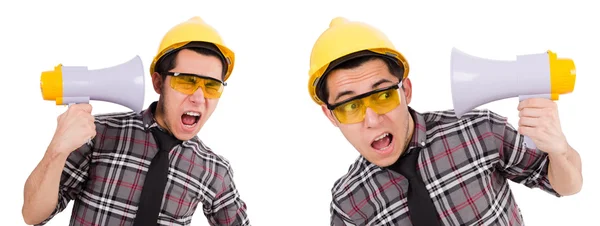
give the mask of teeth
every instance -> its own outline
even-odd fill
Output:
[[[184,114],[192,116],[200,116],[200,113],[196,112],[185,112]]]
[[[374,140],[377,141],[378,141],[384,138],[389,135],[389,133],[385,133],[381,135]]]

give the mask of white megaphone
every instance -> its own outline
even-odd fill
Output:
[[[44,100],[51,100],[56,101],[56,105],[68,105],[80,103],[89,103],[90,100],[105,101],[121,105],[127,107],[136,112],[141,112],[144,102],[145,88],[144,69],[143,64],[139,56],[137,56],[127,62],[112,67],[94,70],[89,70],[84,66],[64,66],[61,64],[55,67],[54,71],[45,71],[41,73],[40,86],[42,95]]]
[[[550,51],[544,53],[523,55],[516,56],[516,60],[510,61],[491,60],[469,55],[453,47],[451,54],[451,87],[453,104],[456,116],[460,118],[465,113],[481,105],[498,100],[515,97],[519,97],[519,101],[534,97],[558,100],[559,95],[571,93],[574,89],[576,74],[574,62],[570,59],[557,58],[556,54]],[[525,136],[525,145],[530,148],[537,148],[529,137]]]

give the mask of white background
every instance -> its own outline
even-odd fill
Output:
[[[517,184],[511,184],[527,225],[598,225],[598,171],[597,114],[600,38],[598,31],[599,16],[593,6],[575,1],[536,2],[498,1],[494,3],[478,3],[474,1],[371,1],[324,1],[320,3],[304,1],[174,1],[151,3],[147,1],[13,1],[0,4],[0,29],[1,117],[3,130],[0,142],[3,151],[0,171],[3,179],[0,225],[24,225],[21,215],[24,182],[42,156],[54,132],[57,116],[67,108],[42,99],[39,86],[40,73],[60,64],[71,66],[87,66],[92,69],[114,66],[140,54],[146,68],[146,106],[158,97],[151,87],[147,70],[164,33],[174,25],[197,15],[216,28],[237,55],[236,67],[216,111],[199,135],[208,145],[231,161],[241,196],[248,205],[252,225],[329,225],[330,189],[334,181],[344,173],[358,154],[309,98],[307,88],[310,52],[315,40],[327,28],[332,17],[341,16],[370,23],[384,31],[409,60],[413,87],[412,107],[420,111],[439,110],[452,108],[449,73],[450,51],[453,46],[471,54],[488,58],[509,60],[520,54],[542,53],[547,50],[555,51],[559,57],[574,58],[578,74],[575,92],[561,97],[559,107],[563,130],[572,146],[578,150],[583,160],[584,186],[579,195],[557,199],[539,190],[531,190]],[[495,101],[484,106],[509,117],[513,124],[517,123],[517,98]],[[94,114],[129,110],[116,104],[93,102]],[[66,225],[71,214],[72,202],[64,212],[53,219],[49,225]],[[192,225],[207,225],[201,211],[197,211]]]

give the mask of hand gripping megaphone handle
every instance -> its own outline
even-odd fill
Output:
[[[535,95],[519,95],[519,102],[523,101],[527,99],[534,98],[542,98],[551,99],[551,95],[549,94],[539,94]],[[535,144],[531,138],[527,136],[524,136],[524,143],[526,147],[532,149],[536,149],[536,145]]]
[[[89,97],[64,97],[63,100],[63,105],[68,105],[66,106],[71,107],[71,105],[81,103],[89,103]],[[92,141],[93,137],[90,137],[85,143],[91,146],[93,145],[91,139]]]

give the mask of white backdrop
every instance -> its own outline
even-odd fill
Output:
[[[322,2],[294,1],[175,1],[155,3],[148,1],[97,1],[93,3],[78,1],[2,1],[0,8],[0,60],[2,79],[1,100],[3,105],[0,113],[3,130],[0,142],[4,151],[0,171],[3,177],[0,225],[24,225],[21,215],[24,181],[43,155],[56,127],[56,117],[67,108],[42,99],[39,86],[40,72],[52,69],[58,63],[70,66],[87,66],[92,69],[114,66],[140,54],[147,69],[163,35],[171,26],[197,15],[216,28],[237,55],[236,67],[216,111],[199,135],[208,145],[231,161],[242,198],[247,202],[252,225],[329,225],[330,189],[335,179],[342,175],[358,154],[309,98],[306,87],[310,53],[313,43],[334,17],[341,16],[370,23],[386,32],[409,60],[413,87],[413,99],[411,106],[420,111],[452,108],[449,74],[449,54],[453,46],[474,55],[497,59],[514,59],[515,55],[555,51],[559,56],[575,59],[578,75],[575,91],[559,99],[559,108],[563,129],[571,145],[579,151],[583,159],[584,189],[576,196],[557,199],[539,190],[531,190],[517,184],[511,184],[527,225],[592,225],[588,221],[597,222],[599,155],[596,141],[598,122],[596,115],[599,79],[598,58],[600,36],[597,32],[600,18],[593,6],[582,1],[564,1],[560,3],[503,1],[495,3],[478,3],[474,1],[373,1],[331,1]],[[509,117],[513,124],[518,122],[517,98],[490,103],[484,106]],[[93,102],[93,114],[129,110],[124,107],[109,103]],[[47,225],[66,225],[71,214],[72,202],[65,210]],[[157,99],[148,74],[146,82],[146,105]],[[197,211],[192,225],[208,225],[201,211]]]

